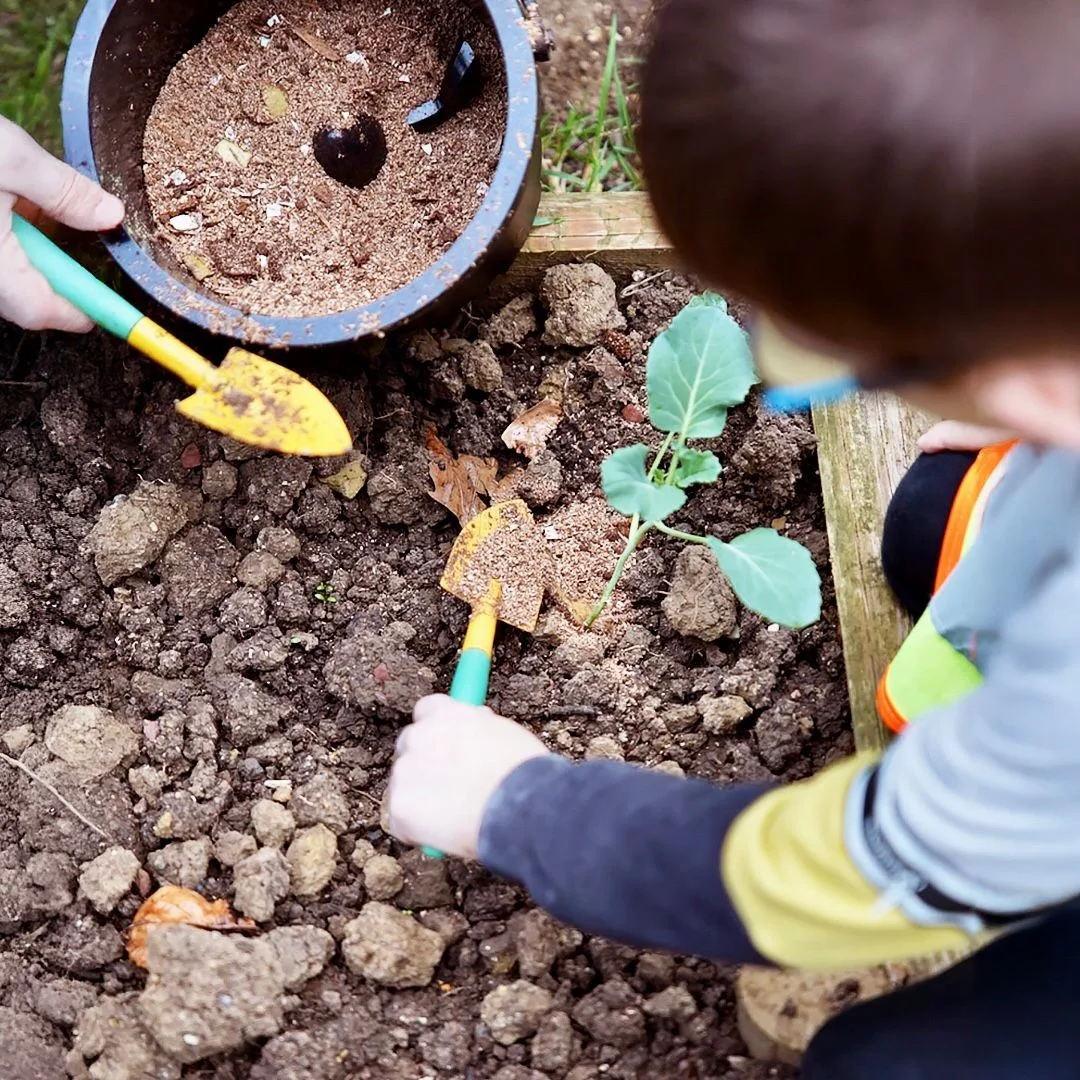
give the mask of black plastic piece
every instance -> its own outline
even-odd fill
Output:
[[[355,124],[347,129],[325,129],[317,133],[313,142],[314,155],[319,164],[331,179],[355,189],[362,189],[378,177],[387,159],[387,143],[382,126],[375,118],[361,113]]]
[[[407,116],[407,122],[418,134],[433,131],[476,97],[482,89],[484,82],[482,68],[471,45],[463,39],[456,48],[446,71],[438,96],[414,108]]]
[[[529,234],[540,199],[539,93],[536,63],[518,0],[482,0],[501,49],[507,84],[506,128],[495,173],[479,211],[446,253],[410,283],[375,301],[338,314],[308,318],[284,318],[247,314],[209,295],[161,246],[150,244],[155,229],[142,171],[143,132],[151,110],[170,70],[233,4],[233,0],[88,0],[71,43],[64,79],[63,110],[66,157],[73,166],[125,200],[128,213],[123,227],[105,238],[109,252],[142,295],[135,297],[150,314],[186,329],[271,350],[335,346],[384,335],[386,331],[455,311],[478,295],[513,262]]]

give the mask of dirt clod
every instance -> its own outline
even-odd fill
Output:
[[[400,863],[390,856],[376,854],[363,865],[363,876],[365,889],[372,899],[383,901],[390,900],[400,892],[404,885],[404,875]]]
[[[83,866],[79,879],[79,886],[82,893],[100,914],[108,915],[132,888],[140,867],[140,861],[134,853],[119,847],[111,847]]]
[[[128,993],[104,999],[82,1012],[78,1019],[69,1071],[75,1078],[86,1074],[94,1080],[181,1080],[181,1065],[163,1050],[143,1023],[138,1011],[136,993]],[[89,1068],[84,1074],[77,1070]]]
[[[45,734],[45,743],[50,752],[66,763],[79,781],[88,783],[100,779],[121,765],[132,763],[139,751],[138,739],[129,727],[118,721],[111,712],[94,706],[69,705],[62,708],[50,717]]]
[[[535,311],[535,300],[531,295],[523,294],[510,301],[495,315],[488,321],[482,331],[482,338],[496,349],[506,346],[517,346],[522,344],[529,335],[535,333],[538,329]]]
[[[642,1041],[645,1036],[645,1021],[637,996],[625,982],[616,978],[604,983],[579,1001],[573,1011],[573,1019],[599,1041],[615,1047],[626,1048]]]
[[[503,370],[490,344],[486,341],[481,340],[466,346],[460,357],[460,369],[463,380],[469,388],[486,393],[490,393],[501,388],[504,381]]]
[[[332,772],[318,771],[312,779],[296,787],[289,805],[298,826],[322,824],[336,834],[344,833],[348,829],[351,817],[349,802],[342,783]]]
[[[549,344],[584,348],[598,344],[606,330],[622,330],[627,324],[617,304],[615,282],[602,268],[592,263],[558,265],[547,271],[539,294],[547,312],[543,340]]]
[[[260,843],[269,848],[283,849],[292,837],[296,828],[296,821],[293,814],[289,809],[270,799],[259,799],[253,805],[251,811],[252,826]]]
[[[271,930],[264,939],[276,952],[283,971],[285,990],[298,991],[309,981],[321,973],[335,952],[336,944],[331,934],[319,928],[310,926],[287,926]]]
[[[699,700],[698,704],[702,717],[702,725],[705,731],[713,735],[726,735],[736,730],[743,721],[751,715],[753,711],[744,699],[733,695],[712,696],[708,694]]]
[[[149,980],[138,1001],[140,1017],[160,1046],[173,1058],[184,1063],[195,1062],[244,1044],[247,1040],[277,1035],[284,1019],[282,996],[285,989],[285,974],[275,948],[267,940],[241,938],[185,926],[154,927],[148,938]]]
[[[276,903],[288,896],[290,881],[290,866],[280,851],[272,848],[263,848],[237,863],[234,868],[234,904],[237,910],[258,922],[264,922],[273,918]]]
[[[392,988],[421,987],[430,984],[445,947],[443,939],[435,932],[426,928],[409,916],[384,903],[370,902],[364,906],[359,915],[346,925],[342,951],[350,970],[378,984]]]
[[[662,610],[673,627],[678,633],[708,641],[714,641],[731,635],[737,627],[738,611],[734,593],[710,552],[698,545],[683,548],[678,557],[670,592],[662,602]]]
[[[202,837],[198,839],[173,843],[160,850],[151,852],[148,858],[148,863],[158,880],[164,883],[179,885],[186,888],[195,889],[203,882],[207,875],[213,845],[208,837]]]
[[[555,999],[550,992],[525,980],[518,980],[513,983],[497,987],[486,996],[481,1006],[480,1014],[496,1042],[508,1046],[535,1033],[544,1017],[552,1008]]]
[[[329,883],[337,866],[338,852],[336,835],[324,825],[318,824],[298,832],[289,846],[286,854],[292,890],[295,895],[302,897],[316,896]]]

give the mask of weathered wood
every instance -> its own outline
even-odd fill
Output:
[[[898,606],[884,578],[880,558],[882,527],[890,498],[917,452],[917,440],[930,424],[929,418],[894,398],[880,394],[861,396],[814,410],[813,419],[818,441],[818,456],[856,746],[859,750],[881,749],[889,736],[879,719],[875,702],[876,684],[910,628],[910,623]]]
[[[544,195],[537,216],[537,224],[511,269],[493,285],[492,291],[498,297],[534,289],[545,271],[556,264],[593,258],[615,276],[637,269],[656,270],[672,268],[674,262],[673,251],[655,223],[646,195],[639,193],[605,193],[597,195]]]

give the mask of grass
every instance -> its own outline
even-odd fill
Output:
[[[82,4],[81,0],[0,0],[0,112],[26,129],[51,150],[60,152],[62,130],[59,109],[60,89],[64,59]]]
[[[610,28],[607,53],[596,107],[572,106],[564,121],[556,124],[549,115],[544,118],[542,130],[545,188],[555,193],[641,190],[642,182],[637,164],[634,128],[629,105],[629,96],[619,71],[617,19],[613,17]]]

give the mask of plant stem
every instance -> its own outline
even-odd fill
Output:
[[[648,472],[648,478],[652,480],[668,451],[675,436],[674,432],[668,434],[658,450],[656,455]]]
[[[700,545],[705,545],[709,542],[707,538],[673,529],[659,522],[654,525],[662,533],[673,538]]]
[[[585,628],[590,629],[603,612],[610,601],[629,560],[649,531],[655,527],[661,527],[659,523],[647,522],[632,530],[625,548],[603,593],[595,608],[585,623]]]

